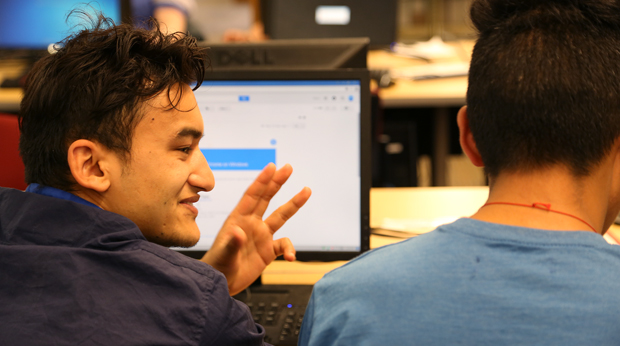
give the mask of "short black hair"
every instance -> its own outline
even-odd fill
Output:
[[[73,189],[75,183],[71,175],[67,160],[67,151],[70,144],[79,139],[93,140],[120,154],[122,158],[127,158],[131,148],[131,141],[135,127],[142,117],[141,106],[144,101],[167,90],[171,108],[175,107],[181,95],[170,95],[172,87],[181,83],[190,84],[196,81],[196,88],[202,83],[208,63],[206,49],[199,47],[195,39],[183,33],[165,35],[161,33],[156,22],[151,20],[151,29],[141,29],[128,24],[115,25],[113,21],[101,15],[89,16],[82,12],[68,15],[83,17],[88,25],[60,43],[57,52],[41,59],[34,65],[27,78],[20,110],[20,152],[25,165],[26,183],[37,183],[69,191]]]
[[[470,15],[479,35],[472,54],[467,95],[468,114],[471,130],[484,163],[486,171],[490,176],[496,176],[502,171],[529,171],[557,164],[565,165],[576,176],[585,176],[605,157],[620,134],[620,6],[617,1],[595,0],[473,0]]]

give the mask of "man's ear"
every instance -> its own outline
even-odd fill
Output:
[[[459,128],[459,132],[460,138],[459,137],[460,144],[464,152],[473,164],[477,167],[483,167],[484,165],[481,157],[476,145],[473,135],[470,130],[468,117],[467,112],[467,106],[463,106],[459,111],[457,115],[457,123]]]
[[[68,152],[68,162],[71,173],[77,184],[85,188],[96,191],[101,193],[107,191],[110,186],[110,174],[108,168],[108,162],[110,155],[114,155],[111,151],[100,144],[89,140],[81,139],[73,142],[70,146]]]
[[[617,186],[619,191],[620,191],[620,137],[618,137],[615,141],[613,147],[612,145],[611,158],[613,161],[613,171],[611,175],[614,180],[614,186]]]
[[[608,208],[606,224],[612,224],[615,219],[618,215],[618,211],[620,208],[620,136],[615,141],[610,154],[611,164],[612,170],[609,174],[611,180],[610,185],[606,190],[609,194]],[[620,232],[615,231],[613,235],[620,235]]]

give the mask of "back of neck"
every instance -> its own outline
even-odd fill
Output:
[[[490,180],[489,205],[479,210],[472,218],[484,221],[502,224],[548,230],[577,231],[595,231],[600,234],[605,226],[607,206],[608,180],[596,174],[585,177],[575,177],[564,167],[555,167],[528,173],[504,173]],[[519,205],[531,206],[536,203],[544,204],[544,206],[527,208]],[[558,212],[553,212],[544,209],[549,209]]]

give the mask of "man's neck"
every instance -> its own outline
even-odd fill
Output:
[[[101,195],[95,191],[88,189],[86,189],[80,186],[76,186],[76,187],[71,193],[78,197],[79,197],[97,206],[102,209],[106,210],[104,202],[103,204],[103,199]]]
[[[472,218],[484,221],[502,224],[549,230],[592,230],[590,226],[598,233],[602,233],[610,226],[609,207],[609,194],[612,189],[612,183],[609,170],[597,169],[590,175],[586,177],[575,177],[566,167],[554,167],[526,173],[500,173],[496,178],[492,179],[488,201],[489,205],[481,208]],[[547,204],[552,212],[542,208],[528,207],[535,203]]]

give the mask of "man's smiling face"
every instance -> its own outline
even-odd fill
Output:
[[[214,186],[214,178],[205,158],[197,146],[203,133],[203,121],[193,93],[188,85],[182,85],[182,98],[172,110],[166,91],[147,101],[143,107],[143,117],[135,127],[130,154],[126,163],[119,159],[119,166],[113,178],[106,199],[106,209],[125,216],[136,223],[146,238],[150,241],[166,246],[193,246],[199,240],[200,232],[195,222],[198,211],[193,205],[199,198],[198,191],[210,191]],[[173,87],[170,94],[173,100],[179,89]]]

